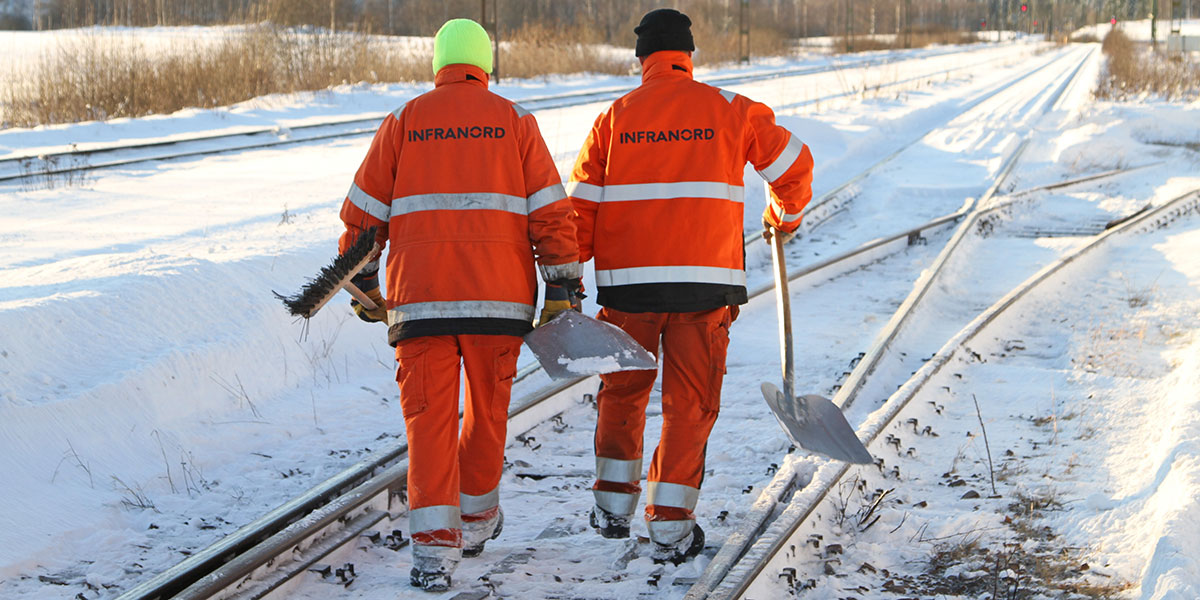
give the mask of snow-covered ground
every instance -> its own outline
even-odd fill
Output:
[[[313,319],[306,337],[270,293],[293,291],[332,257],[340,227],[336,212],[369,140],[360,138],[110,169],[55,186],[0,184],[0,482],[0,598],[111,598],[404,434],[390,354],[380,327],[359,322],[339,299]],[[918,398],[952,407],[967,432],[979,397],[993,453],[1014,452],[1003,498],[963,510],[890,511],[863,536],[830,527],[823,535],[845,539],[848,572],[865,562],[894,573],[920,573],[938,538],[993,526],[1017,497],[1044,497],[1052,475],[1057,510],[1039,521],[1138,598],[1196,598],[1199,585],[1200,414],[1197,410],[1200,288],[1199,220],[1193,217],[1160,232],[1121,243],[996,327],[997,338],[1023,340],[1025,351],[1000,359],[964,366],[949,395]],[[984,189],[1007,151],[1026,133],[1034,140],[1008,191],[1118,167],[1157,163],[1142,171],[1035,198],[1030,215],[1071,221],[1127,211],[1200,186],[1200,105],[1094,103],[1086,86],[1069,90],[1062,107],[1041,119],[1032,113],[1084,50],[1019,42],[937,57],[934,48],[907,53],[916,60],[887,67],[763,81],[731,88],[777,107],[781,122],[810,144],[817,161],[816,192],[826,192],[932,127],[940,128],[863,184],[853,207],[790,248],[791,265],[808,264],[870,239],[954,210]],[[507,597],[681,595],[686,588],[648,585],[655,568],[644,555],[612,569],[624,546],[594,537],[586,527],[593,413],[583,405],[534,432],[543,447],[512,447],[501,493],[507,528],[479,560],[464,563],[458,580],[467,586],[492,562],[530,546],[540,548],[520,572],[497,581]],[[732,531],[788,445],[757,393],[758,382],[779,378],[773,302],[767,296],[750,302],[735,325],[721,418],[710,443],[699,517],[715,545]],[[794,290],[799,388],[827,393],[870,342],[938,250],[931,242],[819,287]],[[0,131],[0,156],[63,146],[180,137],[200,132],[381,114],[426,88],[391,84],[254,100],[226,110],[195,110],[143,119]],[[924,318],[950,330],[905,341],[928,357],[968,317],[1079,239],[1049,238],[1019,245],[980,240],[948,287],[962,287],[966,300]],[[922,440],[895,493],[914,503],[935,492],[946,468],[981,474],[978,440],[948,435]],[[304,582],[295,597],[392,598],[407,591],[407,553],[372,548],[353,554],[361,577],[348,590]],[[564,176],[601,104],[535,113]],[[546,82],[509,82],[495,89],[512,98],[636,83],[634,78],[566,77]],[[953,121],[971,101],[1042,64],[1049,67]],[[850,595],[850,579],[827,578],[816,568],[814,598]],[[861,572],[859,597],[897,597]],[[751,251],[751,281],[769,281],[762,251]],[[700,574],[707,556],[670,572],[663,581]],[[906,380],[905,371],[878,378],[876,396]],[[748,169],[747,204],[762,196],[762,182]],[[868,417],[873,404],[856,404],[852,423]],[[1093,81],[1101,58],[1093,52],[1084,74]],[[747,227],[756,227],[761,204],[747,207]],[[545,379],[522,382],[513,395],[532,392]],[[819,461],[800,455],[799,470],[812,473]],[[711,69],[701,79],[735,70]]]

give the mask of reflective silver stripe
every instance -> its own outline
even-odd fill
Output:
[[[596,465],[597,479],[606,481],[624,483],[632,483],[641,481],[642,459],[624,460],[600,457],[596,457]]]
[[[744,270],[713,267],[695,266],[660,266],[656,267],[639,267],[596,271],[596,282],[598,286],[608,286],[653,283],[705,283],[729,285],[746,285],[746,275]]]
[[[681,508],[689,510],[693,510],[696,506],[699,494],[699,489],[689,486],[665,482],[649,481],[648,486],[648,494],[647,503],[651,505],[669,507]]]
[[[520,105],[514,102],[512,105],[517,114],[519,119],[532,114],[531,112],[525,109]]]
[[[456,563],[461,560],[462,552],[462,548],[458,546],[449,546],[418,544],[412,544],[412,551],[414,562],[427,561],[437,561],[432,564],[437,565],[445,564],[448,561]]]
[[[410,534],[441,529],[461,529],[460,509],[456,506],[446,505],[437,505],[409,510],[409,522]]]
[[[778,157],[769,165],[758,171],[759,175],[768,182],[773,182],[783,176],[801,155],[804,145],[794,134],[791,134],[786,145]]]
[[[722,89],[719,90],[720,95],[725,98],[728,102],[732,104],[737,93]]]
[[[582,276],[582,268],[579,262],[574,262],[557,265],[537,265],[544,281],[549,282],[561,279],[575,279]]]
[[[599,202],[603,199],[604,187],[578,181],[569,181],[565,187],[567,195],[573,197],[594,202]]]
[[[499,502],[498,487],[485,494],[476,496],[460,493],[460,505],[462,514],[471,515],[477,514],[498,506]]]
[[[535,313],[534,306],[526,304],[496,301],[446,301],[442,302],[434,302],[412,303],[398,306],[388,311],[389,325],[412,320],[442,318],[499,318],[531,321]]]
[[[527,198],[527,214],[531,214],[535,211],[560,201],[566,199],[567,195],[561,183],[556,183],[534,193]]]
[[[691,519],[684,520],[654,521],[647,521],[647,526],[651,540],[659,544],[674,544],[682,540],[693,530],[695,521]]]
[[[724,199],[739,203],[744,202],[744,187],[720,182],[679,182],[614,185],[604,186],[601,202],[680,198],[703,198]]]
[[[782,218],[782,222],[787,223],[795,222],[800,220],[804,213],[795,213],[797,214],[789,213],[785,213]]]
[[[381,201],[370,195],[357,186],[357,184],[353,184],[347,194],[347,199],[354,205],[373,217],[382,221],[388,221],[391,210],[389,206]]]
[[[497,210],[526,216],[528,200],[522,197],[496,193],[446,193],[442,194],[425,194],[408,196],[392,199],[391,218],[423,211],[438,210]]]
[[[637,505],[639,495],[616,492],[593,490],[595,505],[613,514],[623,516],[632,515]]]

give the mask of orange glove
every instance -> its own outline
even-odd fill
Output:
[[[796,232],[786,232],[777,228],[771,224],[764,215],[762,221],[764,229],[761,236],[770,244],[774,235],[778,235],[782,236],[782,243],[786,244],[797,236]]]

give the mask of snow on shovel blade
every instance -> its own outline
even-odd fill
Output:
[[[829,400],[817,395],[807,395],[788,400],[783,392],[771,383],[764,383],[760,386],[765,400],[793,443],[807,450],[839,460],[859,464],[871,464],[873,459],[846,420],[840,409]]]
[[[534,354],[547,374],[554,379],[562,379],[627,370],[657,369],[655,358],[623,330],[613,325],[594,319],[572,309],[561,313],[549,322],[536,328],[524,337],[524,341]]]

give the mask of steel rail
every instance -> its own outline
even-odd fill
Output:
[[[926,139],[949,123],[974,109],[989,100],[1038,73],[1041,69],[1033,69],[1002,82],[969,102],[960,110],[944,122],[937,125],[911,140],[837,187],[823,194],[804,208],[805,216],[802,226],[805,232],[809,232],[845,208],[845,204],[835,202],[845,190],[864,180],[877,170],[889,163],[910,148]],[[744,235],[744,244],[749,245],[760,237],[759,232],[751,232]],[[1059,60],[1064,60],[1069,54],[1064,54],[1045,64],[1042,68],[1048,67]]]
[[[275,547],[296,540],[296,528],[311,525],[312,515],[330,514],[329,519],[321,520],[321,527],[329,524],[331,519],[340,519],[369,499],[347,503],[346,497],[361,497],[363,488],[373,490],[377,494],[382,486],[391,489],[401,489],[407,470],[393,471],[394,466],[407,462],[407,444],[401,443],[378,451],[213,544],[195,553],[167,570],[123,593],[116,600],[150,600],[172,598],[204,579],[205,590],[216,582],[227,584],[248,575],[247,565],[257,560],[240,560],[241,556],[263,557],[271,553],[262,551],[262,547]],[[562,406],[568,399],[595,378],[582,377],[552,384],[512,403],[509,413],[509,440],[564,411]],[[341,507],[340,511],[330,509],[331,505]]]
[[[844,410],[851,405],[868,377],[882,360],[888,348],[905,326],[914,308],[925,296],[958,246],[973,228],[979,216],[979,208],[984,207],[991,201],[1017,164],[1031,140],[1031,134],[1027,134],[1009,156],[992,184],[980,198],[964,206],[963,210],[970,214],[970,218],[963,222],[909,296],[895,313],[880,335],[835,395],[832,401]],[[1054,108],[1063,94],[1071,85],[1091,56],[1093,51],[1089,51],[1054,93],[1047,103],[1045,113]]]
[[[1152,210],[1144,212],[1096,236],[1087,244],[1041,269],[980,314],[943,345],[941,349],[886,400],[883,413],[876,413],[870,422],[859,428],[858,434],[867,446],[872,444],[934,376],[962,349],[1003,313],[1028,294],[1082,256],[1124,233],[1137,233],[1166,226],[1182,215],[1200,213],[1200,190],[1193,190]],[[707,598],[741,598],[784,548],[794,543],[792,539],[809,517],[849,470],[852,465],[825,460],[810,483],[793,497],[790,504],[784,509],[765,536],[760,538],[745,556],[753,563],[742,574],[730,570],[730,575]]]
[[[374,134],[386,112],[374,116],[348,119],[338,119],[289,127],[279,126],[261,127],[230,133],[200,135],[170,140],[159,140],[103,146],[78,150],[30,154],[0,158],[0,182],[51,177],[147,162],[162,161],[260,149],[332,139]],[[780,68],[747,75],[730,74],[702,80],[711,84],[739,85],[772,79],[803,76],[847,68],[862,68],[949,55],[958,50],[947,51],[923,57],[872,58],[848,63],[796,68]],[[59,161],[99,155],[164,148],[224,140],[243,139],[267,136],[345,127],[351,129],[311,135],[148,156],[141,156],[110,160],[98,163],[80,163],[56,166]],[[613,100],[630,91],[631,87],[612,87],[601,89],[522,98],[517,101],[527,110],[540,110],[563,108]],[[887,84],[880,87],[889,87],[924,78],[972,68],[1008,57],[992,57],[979,62],[938,71]],[[822,98],[826,100],[858,93],[852,90]],[[41,161],[40,169],[33,166],[34,161]],[[16,172],[3,173],[10,169]]]
[[[909,316],[931,288],[937,275],[980,216],[979,207],[996,195],[1029,143],[1028,135],[1014,149],[979,200],[968,199],[958,211],[929,223],[921,227],[959,222],[958,228],[910,293],[839,388],[833,400],[843,410],[849,407],[856,393],[883,358],[888,348],[906,322]],[[714,596],[721,598],[731,597],[718,593],[725,581],[742,564],[756,539],[783,516],[779,512],[780,501],[770,510],[754,511],[743,524],[744,532],[731,536],[686,595],[686,599],[693,600]],[[1072,84],[1092,55],[1090,50],[1069,74],[1047,102],[1045,112],[1057,108],[1057,102]],[[780,469],[770,487],[794,487],[796,474],[792,469]],[[901,237],[897,235],[875,242],[875,248],[897,243]],[[762,565],[752,565],[747,567],[752,574],[747,579],[755,577]],[[1044,68],[1057,64],[1060,58],[1046,64]],[[771,501],[761,501],[762,505],[771,505]],[[918,231],[909,235],[919,235]]]

